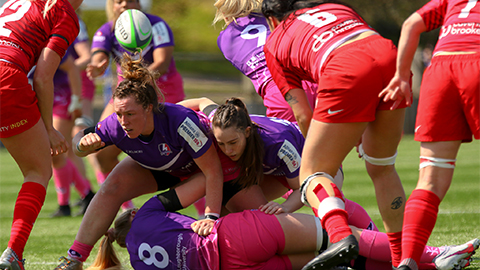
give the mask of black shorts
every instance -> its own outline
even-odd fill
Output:
[[[182,180],[178,177],[174,176],[169,173],[164,171],[150,170],[157,184],[157,191],[160,191],[168,189],[180,183],[181,181]]]

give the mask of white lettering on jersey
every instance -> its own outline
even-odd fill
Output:
[[[7,22],[11,22],[19,20],[27,13],[31,6],[31,2],[29,1],[19,1],[15,2],[14,0],[11,0],[6,3],[3,6],[0,10],[0,14],[4,14],[3,13],[7,7],[8,8],[12,10],[16,10],[15,12],[0,18],[0,36],[4,36],[9,37],[12,31],[4,27]]]
[[[163,247],[159,246],[155,246],[151,247],[148,243],[143,243],[139,246],[138,251],[139,257],[145,264],[150,265],[154,264],[157,268],[165,268],[168,266],[169,262],[169,256],[167,252]],[[160,262],[158,259],[160,257],[163,259]],[[144,256],[147,255],[144,253],[148,253],[148,256]],[[158,253],[160,256],[157,256]]]
[[[170,38],[168,30],[164,22],[159,22],[152,26],[152,30],[153,38],[152,36],[153,43],[155,47],[162,44],[169,43],[170,43]]]
[[[294,172],[295,170],[299,169],[301,163],[301,159],[300,155],[292,143],[291,143],[287,140],[285,140],[282,146],[279,150],[277,154],[277,156],[285,162],[290,172]]]
[[[208,140],[207,136],[203,133],[199,127],[189,118],[187,117],[184,121],[179,127],[177,131],[180,136],[181,136],[185,139],[195,152],[198,152]]]
[[[258,38],[257,43],[257,47],[259,47],[265,45],[267,36],[267,28],[263,25],[259,24],[257,25],[253,24],[255,25],[249,25],[242,31],[241,36],[244,39],[253,39]],[[255,33],[251,33],[252,30],[256,30]]]

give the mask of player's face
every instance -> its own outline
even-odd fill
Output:
[[[138,9],[142,8],[140,6],[139,0],[114,0],[113,5],[113,10],[114,14],[118,17],[122,12],[128,9]]]
[[[148,127],[153,127],[153,123],[149,123],[149,119],[154,119],[150,117],[152,113],[151,107],[144,109],[141,105],[137,103],[133,97],[130,96],[122,99],[115,98],[113,102],[114,109],[117,116],[117,120],[121,125],[124,131],[129,138],[137,138],[140,134],[149,135],[153,132],[153,128]]]
[[[241,156],[245,150],[246,146],[246,141],[250,131],[250,127],[247,128],[246,132],[243,132],[234,127],[230,127],[225,129],[222,129],[218,127],[213,127],[213,133],[222,152],[229,157],[232,161],[238,161]]]

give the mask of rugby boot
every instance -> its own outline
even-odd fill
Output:
[[[310,270],[314,269],[319,270],[330,270],[335,267],[340,265],[349,263],[352,260],[356,259],[358,255],[359,251],[359,247],[358,243],[356,239],[353,235],[349,235],[343,239],[338,242],[333,244],[327,249],[323,252],[317,256],[303,267],[302,270]]]
[[[63,257],[63,256],[58,259],[62,262],[53,270],[83,270],[83,263],[75,259]]]
[[[459,270],[463,268],[469,264],[471,257],[475,252],[475,251],[480,245],[480,239],[474,239],[464,244],[460,245],[445,246],[443,251],[432,260],[438,270]]]
[[[7,248],[3,253],[1,257],[0,258],[0,269],[7,270],[25,270],[24,266],[25,260],[26,259],[19,260],[18,256],[16,254],[11,248]]]

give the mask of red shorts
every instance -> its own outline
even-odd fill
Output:
[[[475,54],[455,55],[442,55],[433,57],[431,64],[427,69],[424,74],[421,86],[418,111],[416,121],[415,140],[423,142],[446,141],[453,141],[460,140],[464,142],[468,142],[472,141],[472,134],[476,139],[480,139],[480,100],[479,96],[480,88],[480,53]]]
[[[218,244],[220,252],[221,269],[273,269],[277,270],[286,269],[293,269],[288,256],[279,254],[284,251],[285,243],[285,238],[283,230],[275,215],[269,215],[257,210],[247,210],[240,213],[229,214],[223,218],[218,226]]]
[[[37,99],[36,95],[28,81],[26,74],[19,68],[15,64],[11,64],[6,62],[0,61],[0,138],[5,138],[20,134],[34,126],[39,120],[41,116],[37,103]]]
[[[378,110],[388,110],[394,101],[385,102],[377,96],[389,83],[396,70],[396,48],[392,42],[378,35],[374,35],[335,49],[327,59],[322,69],[318,83],[317,102],[314,112],[313,119],[323,122],[330,123],[371,122],[375,120],[375,115]],[[404,100],[398,107],[405,108],[406,104]]]

